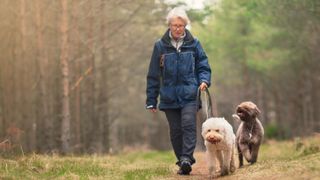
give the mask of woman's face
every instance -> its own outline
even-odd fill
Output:
[[[171,34],[173,38],[173,39],[178,40],[183,34],[184,36],[185,28],[185,23],[181,18],[175,17],[176,18],[172,18],[170,22],[169,29],[170,27]]]

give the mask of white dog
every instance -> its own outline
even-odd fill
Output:
[[[202,136],[204,139],[206,148],[206,152],[208,163],[210,176],[215,176],[216,168],[216,161],[219,161],[221,176],[223,176],[235,171],[236,168],[234,159],[235,141],[235,137],[232,126],[223,118],[208,118],[202,125]]]

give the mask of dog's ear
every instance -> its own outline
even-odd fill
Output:
[[[205,127],[205,123],[203,123],[202,126],[202,130],[201,134],[204,138],[207,132],[207,128]]]
[[[207,123],[205,121],[202,125],[202,132],[205,130],[206,126],[205,124]]]
[[[250,101],[248,101],[247,104],[250,110],[251,109],[252,109],[254,113],[255,116],[258,116],[261,112],[255,103],[254,103]]]
[[[256,105],[254,109],[256,113],[256,115],[259,115],[261,112],[257,106]]]
[[[228,138],[226,137],[227,135],[227,131],[225,127],[223,127],[222,130],[223,131],[219,133],[223,136],[224,139]]]
[[[236,113],[239,111],[240,107],[240,106],[239,104],[236,108]]]

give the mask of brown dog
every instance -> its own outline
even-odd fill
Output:
[[[264,131],[263,127],[261,123],[257,117],[260,113],[260,111],[257,106],[253,103],[248,101],[249,102],[243,102],[239,105],[238,105],[236,110],[236,114],[233,115],[233,118],[237,120],[241,120],[241,123],[237,131],[236,136],[236,141],[237,147],[239,154],[239,167],[243,166],[243,155],[247,161],[252,164],[256,162],[257,160],[260,145],[262,141],[264,135]]]

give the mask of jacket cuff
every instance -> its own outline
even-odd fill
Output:
[[[157,108],[153,105],[146,105],[145,108],[148,109],[155,109]]]

